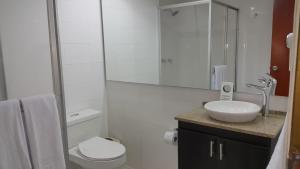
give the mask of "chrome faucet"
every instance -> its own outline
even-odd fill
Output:
[[[270,96],[275,94],[275,90],[277,85],[277,80],[270,75],[271,74],[266,73],[261,79],[258,79],[258,82],[262,85],[248,84],[247,83],[247,87],[251,87],[256,89],[262,91],[263,97],[263,104],[262,106],[263,110],[262,114],[265,118],[266,117],[269,115],[269,108]]]

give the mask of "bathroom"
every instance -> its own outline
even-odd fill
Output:
[[[300,91],[300,69],[297,59],[299,55],[298,39],[300,11],[300,3],[296,0],[127,0],[0,0],[0,147],[8,147],[5,151],[0,151],[0,169],[50,168],[55,169],[210,169],[216,168],[235,169],[296,169],[300,163],[299,113]],[[13,101],[19,104],[24,125],[26,155],[29,165],[17,168],[19,161],[11,162],[20,150],[10,147],[9,141],[18,140],[12,137],[8,126],[14,126],[5,117],[6,110],[4,105]],[[27,98],[46,98],[58,104],[51,104],[57,111],[49,108],[49,119],[41,119],[39,112],[32,112],[34,121],[27,120]],[[27,126],[30,122],[40,126],[39,120],[49,125],[45,131],[37,125],[31,130],[52,133],[35,140]],[[47,160],[60,165],[44,166],[35,159],[42,160],[43,151],[52,148],[58,150]],[[50,140],[49,144],[39,150],[31,149],[45,144],[35,143],[44,139]],[[30,104],[35,108],[42,105]]]

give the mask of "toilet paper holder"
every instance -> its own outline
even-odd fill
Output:
[[[178,141],[178,130],[176,127],[175,129],[169,130],[164,133],[164,140],[167,144],[176,145]]]

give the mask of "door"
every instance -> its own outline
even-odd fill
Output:
[[[219,139],[217,147],[218,147],[218,156],[219,154],[218,161],[218,169],[265,169],[268,163],[270,155],[268,150],[266,147],[262,147],[242,142],[225,139]]]
[[[179,169],[217,169],[216,156],[217,158],[216,145],[216,138],[212,136],[200,133],[182,129],[179,129],[178,135],[179,135],[178,145],[179,159]]]
[[[289,90],[289,50],[286,45],[286,38],[289,33],[293,32],[293,24],[294,6],[295,0],[274,0],[273,19],[273,28],[272,39],[271,62],[271,69],[270,71],[272,76],[276,78],[278,82],[276,91],[276,95],[283,96],[288,96]]]

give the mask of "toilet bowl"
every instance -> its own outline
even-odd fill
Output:
[[[94,137],[92,138],[87,140],[80,143],[76,146],[70,149],[69,152],[69,159],[74,163],[80,166],[84,169],[118,169],[122,166],[123,166],[126,161],[126,153],[125,155],[126,150],[124,146],[122,144],[112,141],[99,137]]]
[[[83,169],[117,169],[121,167],[126,161],[126,150],[124,146],[120,143],[102,138],[101,134],[104,129],[103,126],[105,119],[102,112],[94,109],[86,109],[80,111],[67,114],[68,138],[69,154],[69,158],[76,169],[79,165]]]

